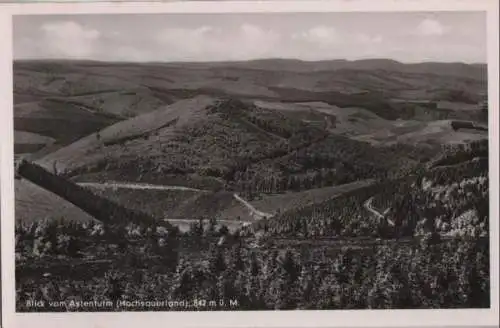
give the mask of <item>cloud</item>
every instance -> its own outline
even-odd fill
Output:
[[[56,57],[85,58],[92,54],[94,50],[94,47],[101,35],[99,31],[85,27],[72,21],[63,21],[59,22],[53,22],[47,23],[41,26],[42,35],[42,39],[40,43],[47,46],[46,52]]]
[[[216,28],[211,26],[203,26],[195,29],[183,28],[164,28],[154,39],[160,51],[164,51],[170,60],[236,60],[251,59],[270,55],[276,50],[276,46],[280,41],[280,34],[270,29],[265,29],[255,25],[245,23],[233,30]]]
[[[447,33],[447,28],[444,26],[438,21],[434,19],[431,19],[427,18],[420,22],[417,27],[417,34],[423,36],[441,36]]]
[[[357,42],[368,45],[371,44],[378,44],[383,42],[383,37],[379,35],[371,35],[363,33],[359,33],[361,34],[357,34],[355,39],[356,39]]]
[[[352,33],[348,31],[337,30],[335,27],[327,25],[312,25],[301,30],[296,28],[285,31],[280,31],[276,29],[244,22],[229,29],[206,25],[193,28],[181,28],[171,27],[160,29],[156,34],[150,37],[153,44],[140,51],[135,51],[131,48],[116,55],[118,58],[131,57],[135,60],[156,60],[179,61],[208,61],[245,60],[263,58],[276,58],[280,57],[299,58],[310,60],[326,59],[335,54],[339,56],[349,56],[349,49],[355,47],[357,51],[356,56],[362,56],[366,53],[371,54],[377,51],[383,44],[383,36],[366,33]],[[113,51],[118,51],[121,47],[115,47]],[[131,47],[134,43],[129,43]]]
[[[225,46],[221,41],[220,30],[209,26],[202,26],[194,29],[184,28],[165,28],[152,38],[155,43],[153,48],[157,48],[160,53],[164,53],[169,60],[175,60],[179,61],[188,60],[194,60],[197,58],[205,56],[209,56]]]
[[[292,35],[292,39],[305,41],[323,46],[328,46],[341,41],[341,37],[334,27],[326,26],[315,26],[303,32],[295,33]]]
[[[214,32],[214,28],[209,26],[203,26],[195,29],[181,28],[166,28],[160,31],[160,33],[155,37],[158,42],[167,44],[180,42],[184,43],[188,46],[200,41],[208,37],[211,32]],[[179,40],[180,37],[183,40]]]
[[[281,38],[281,34],[271,29],[267,29],[251,24],[242,24],[238,32],[234,35],[229,36],[228,42],[232,42],[235,50],[232,54],[235,58],[241,57],[246,58],[251,58],[268,57],[276,55],[279,51],[282,40]]]
[[[254,39],[258,39],[267,36],[265,31],[261,28],[257,26],[249,24],[243,24],[240,29],[243,34],[246,38]]]
[[[485,16],[472,17],[468,14],[436,14],[423,18],[420,13],[408,19],[390,14],[354,16],[304,16],[300,19],[281,16],[271,19],[272,15],[228,15],[204,16],[197,20],[183,21],[175,15],[166,20],[159,15],[127,15],[115,20],[102,15],[84,16],[32,17],[18,16],[14,22],[14,56],[20,59],[51,58],[87,59],[129,61],[220,61],[283,57],[310,60],[319,60],[339,58],[354,59],[375,57],[380,58],[384,57],[404,61],[440,60],[455,61],[484,61],[486,45]]]

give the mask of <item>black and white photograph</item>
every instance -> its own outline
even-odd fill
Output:
[[[492,231],[492,221],[498,219],[498,203],[491,196],[492,187],[498,197],[498,181],[492,181],[492,155],[498,159],[498,140],[492,140],[492,114],[488,46],[488,12],[477,10],[359,11],[139,13],[84,12],[12,16],[12,138],[13,230],[15,313],[191,312],[239,312],[250,311],[292,313],[296,311],[494,309],[498,315],[498,278],[492,278],[492,245],[497,246],[498,231]]]

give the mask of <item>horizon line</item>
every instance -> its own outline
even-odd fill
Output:
[[[417,61],[407,62],[389,58],[379,57],[356,59],[347,59],[343,58],[310,60],[296,58],[280,57],[264,57],[260,58],[235,60],[209,60],[199,61],[201,60],[181,61],[176,60],[170,61],[162,61],[158,60],[150,61],[128,60],[113,60],[91,59],[67,58],[13,58],[12,62],[21,61],[27,62],[44,61],[61,61],[105,63],[136,64],[207,64],[230,63],[245,63],[263,61],[281,61],[309,63],[340,62],[351,62],[351,63],[367,61],[384,61],[391,62],[394,64],[413,65],[418,64],[460,64],[469,66],[480,65],[488,65],[488,62],[476,62],[454,61]]]

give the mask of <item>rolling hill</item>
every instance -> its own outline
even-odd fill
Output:
[[[110,114],[93,112],[80,106],[59,101],[45,99],[37,102],[30,102],[19,104],[14,106],[14,127],[15,131],[14,140],[16,153],[35,153],[39,151],[43,151],[48,148],[49,152],[60,147],[67,145],[93,132],[101,129],[122,119]]]
[[[368,111],[385,120],[399,119],[425,121],[449,119],[476,120],[480,115],[474,110],[463,110],[465,102],[472,109],[478,104],[486,90],[486,65],[468,65],[456,63],[437,63],[405,64],[389,60],[331,61],[311,62],[277,59],[267,59],[244,62],[204,63],[113,63],[86,61],[43,60],[37,61],[15,61],[14,67],[15,130],[23,132],[31,132],[56,139],[56,145],[44,151],[42,155],[121,120],[157,110],[183,99],[188,99],[200,95],[275,103],[279,102],[288,104],[310,102],[328,104],[333,107],[346,108]]]
[[[342,103],[355,103],[361,101],[367,104],[377,99],[376,93],[411,100],[434,99],[433,94],[466,92],[472,95],[486,90],[486,65],[475,65],[435,63],[407,64],[383,60],[306,62],[291,60],[260,60],[260,61],[216,63],[111,63],[84,61],[18,61],[14,63],[14,89],[18,102],[50,96],[63,97],[95,107],[105,112],[133,115],[153,110],[163,103],[168,105],[182,98],[191,97],[195,94],[220,95],[273,100],[297,97],[287,91],[309,92],[308,97],[320,101],[342,97]],[[370,92],[376,96],[362,96],[360,92]],[[354,99],[349,99],[350,93]]]
[[[236,190],[247,193],[261,192],[268,193],[284,191],[289,189],[302,190],[346,183],[388,173],[392,169],[416,162],[403,152],[395,153],[392,148],[374,146],[367,142],[354,140],[346,136],[330,132],[335,120],[330,113],[306,110],[304,115],[297,111],[282,111],[257,107],[250,103],[229,99],[216,99],[206,96],[200,96],[187,100],[182,100],[164,108],[120,122],[43,157],[38,162],[49,170],[56,164],[65,175],[81,181],[103,180],[136,181],[170,185],[180,178],[191,187]],[[315,120],[306,120],[301,115],[315,116]]]
[[[476,129],[460,130],[454,130],[452,124],[453,120],[447,119],[436,119],[439,115],[435,115],[434,120],[429,117],[419,117],[411,119],[402,119],[390,120],[383,118],[364,108],[346,107],[341,107],[321,102],[303,102],[293,103],[256,101],[255,106],[262,108],[281,111],[304,120],[318,122],[322,120],[320,113],[328,115],[332,122],[327,129],[332,133],[347,136],[352,139],[369,142],[376,145],[389,145],[398,143],[407,144],[443,144],[472,141],[487,138],[487,132]],[[474,116],[478,111],[472,110]],[[448,108],[454,105],[448,104]]]
[[[14,64],[16,152],[26,154],[51,172],[55,166],[60,174],[78,183],[111,181],[192,187],[207,190],[200,194],[178,191],[114,191],[105,197],[139,210],[147,200],[156,200],[149,210],[150,215],[175,219],[216,216],[223,219],[248,218],[248,211],[234,199],[234,192],[243,195],[258,209],[274,213],[321,201],[367,179],[381,179],[403,175],[436,156],[444,145],[466,143],[487,138],[487,131],[475,129],[454,129],[455,120],[478,121],[477,103],[485,89],[485,66],[479,65],[445,64],[436,63],[406,64],[385,60],[308,62],[269,59],[257,61],[225,63],[111,63],[83,61],[21,61]]]
[[[56,141],[54,138],[49,137],[34,133],[23,131],[14,131],[14,140],[16,141],[14,145],[14,150],[15,154],[19,154],[32,153],[52,144]]]

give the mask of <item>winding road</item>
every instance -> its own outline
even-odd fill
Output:
[[[258,210],[248,202],[236,194],[233,194],[233,197],[243,205],[249,210],[251,215],[254,219],[259,220],[263,218],[269,218],[273,216],[274,215],[269,213],[263,212]]]
[[[191,191],[207,193],[211,191],[181,186],[159,185],[131,182],[123,182],[111,181],[103,183],[91,182],[81,182],[76,184],[82,187],[87,187],[105,189],[105,188],[116,189],[154,190],[168,190]],[[235,193],[234,192],[233,197],[249,210],[250,214],[254,220],[259,220],[263,218],[269,218],[273,216],[273,214],[268,213],[257,210],[256,208],[247,201]],[[192,219],[177,219],[168,221],[175,222],[192,222]],[[223,220],[218,220],[221,222],[237,222],[239,221]],[[244,224],[250,222],[242,221],[240,222]]]
[[[210,191],[205,190],[187,187],[181,186],[175,186],[159,185],[142,183],[122,182],[116,182],[112,181],[112,182],[101,183],[91,182],[81,182],[76,184],[82,187],[105,188],[109,188],[116,189],[114,188],[125,189],[150,190],[174,190],[185,191],[206,192]]]
[[[373,197],[370,197],[369,199],[364,202],[364,206],[367,210],[373,214],[378,218],[382,220],[386,220],[391,226],[395,226],[395,224],[391,219],[387,218],[387,215],[390,209],[390,207],[387,209],[382,213],[373,208],[372,204],[373,200]]]

